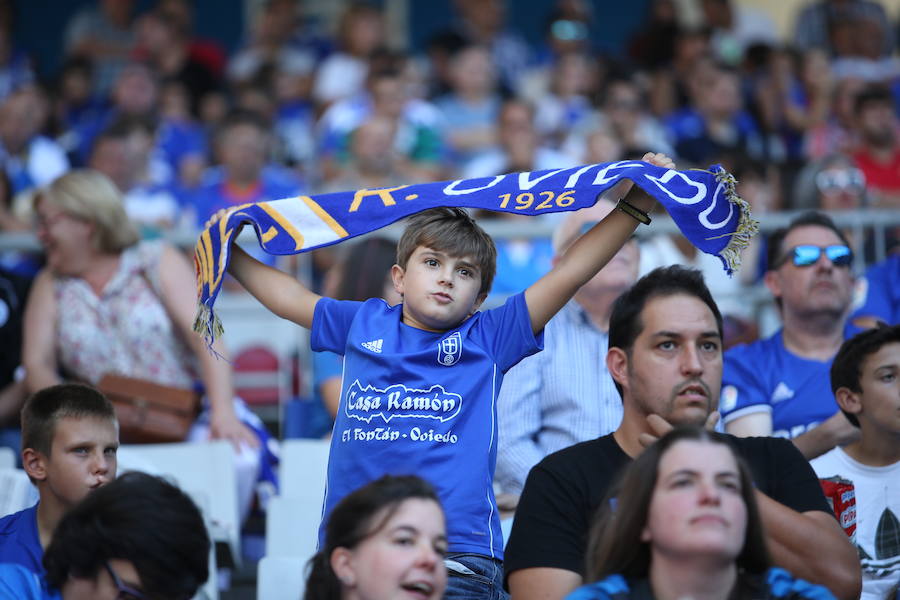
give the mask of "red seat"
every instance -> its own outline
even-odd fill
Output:
[[[279,357],[269,348],[257,345],[244,348],[238,353],[233,362],[234,382],[237,395],[244,399],[247,404],[254,405],[271,405],[278,404],[282,393],[282,384],[283,378]]]

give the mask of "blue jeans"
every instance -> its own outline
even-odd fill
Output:
[[[483,555],[461,553],[463,554],[449,554],[445,560],[448,573],[448,583],[443,600],[509,600],[509,594],[503,589],[503,569],[501,561]]]

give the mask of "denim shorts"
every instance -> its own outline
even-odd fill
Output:
[[[448,555],[444,562],[448,572],[448,583],[444,596],[444,600],[509,600],[509,594],[503,589],[503,571],[502,562],[484,555],[460,553]]]

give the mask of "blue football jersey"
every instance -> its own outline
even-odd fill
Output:
[[[37,525],[37,504],[31,507],[4,517],[0,520],[0,563],[13,563],[18,564],[35,573],[42,575],[45,571],[42,564],[43,550],[40,543]]]
[[[773,435],[788,438],[797,437],[833,415],[839,410],[831,389],[829,372],[832,361],[817,361],[798,357],[785,349],[781,330],[770,338],[731,348],[725,353],[722,390],[719,409],[725,424],[745,415],[766,410],[772,414]]]
[[[504,373],[521,359],[541,349],[542,335],[534,336],[523,294],[514,295],[501,307],[475,314],[453,329],[443,332],[427,332],[402,323],[402,305],[391,307],[378,298],[361,303],[322,298],[316,305],[310,347],[344,354],[345,364],[341,401],[332,436],[324,517],[347,494],[384,474],[416,474],[432,482],[441,498],[447,517],[449,551],[472,553],[501,558],[503,543],[492,485],[497,450],[496,400]]]

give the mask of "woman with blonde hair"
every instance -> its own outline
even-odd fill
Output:
[[[189,440],[227,439],[236,447],[240,503],[245,511],[249,505],[259,466],[259,438],[253,428],[263,426],[234,396],[230,364],[210,353],[201,337],[192,330],[196,286],[192,268],[181,253],[159,240],[143,241],[127,218],[118,189],[107,177],[93,170],[74,170],[59,178],[37,194],[34,201],[37,235],[45,251],[46,265],[36,278],[27,304],[24,322],[23,362],[26,372],[26,385],[31,393],[62,381],[64,376],[96,385],[108,372],[188,389],[202,385],[205,396],[204,408],[189,434]],[[222,346],[213,346],[223,354]]]

